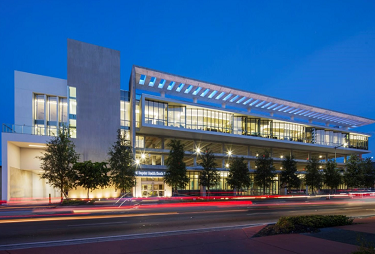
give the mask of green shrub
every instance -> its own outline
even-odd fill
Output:
[[[73,199],[75,200],[71,199],[66,199],[60,204],[63,205],[68,206],[73,205],[71,206],[80,205],[90,205],[94,204],[95,201],[93,200],[85,200]]]
[[[339,226],[348,225],[352,224],[353,219],[347,217],[343,215],[309,215],[307,216],[299,216],[281,217],[275,225],[280,231],[287,232],[293,231],[302,228],[310,228],[315,229],[319,228]]]

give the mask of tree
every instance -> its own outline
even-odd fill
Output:
[[[372,162],[371,158],[365,158],[367,159],[363,159],[361,164],[363,175],[364,175],[363,180],[363,186],[366,187],[370,188],[374,188],[375,176],[375,169],[372,163]]]
[[[117,135],[117,139],[110,149],[108,153],[109,157],[110,157],[108,161],[110,169],[111,182],[112,182],[116,189],[120,189],[122,193],[126,193],[130,189],[135,186],[135,171],[134,158],[133,154],[132,149],[129,143],[122,134],[120,130],[118,130]]]
[[[306,167],[306,172],[305,179],[306,185],[307,185],[312,188],[311,189],[312,193],[314,193],[314,189],[317,189],[321,187],[322,181],[322,175],[319,169],[320,165],[320,162],[318,158],[314,157],[313,157],[309,159],[308,164]]]
[[[86,161],[80,162],[74,164],[73,168],[76,172],[77,176],[76,181],[76,185],[87,189],[87,197],[89,200],[89,192],[94,190],[100,187],[103,188],[108,186],[110,182],[110,178],[108,174],[109,170],[107,167],[107,163],[103,162],[96,162],[92,163],[91,161]]]
[[[61,202],[64,195],[67,199],[67,192],[74,187],[74,183],[76,176],[75,170],[73,170],[73,166],[77,161],[79,159],[79,155],[75,151],[75,147],[74,143],[70,139],[69,132],[64,128],[63,130],[59,130],[58,136],[52,138],[46,143],[47,147],[45,152],[41,156],[37,157],[41,160],[41,169],[45,171],[43,173],[41,176],[42,179],[46,179],[49,184],[55,188],[59,189],[61,193]]]
[[[339,170],[337,168],[337,163],[333,160],[329,160],[326,162],[325,169],[323,169],[324,174],[323,177],[324,183],[331,189],[331,193],[333,189],[337,189],[338,187],[342,182],[342,177]]]
[[[207,187],[208,192],[209,194],[210,187],[216,186],[220,179],[220,176],[217,171],[216,168],[217,165],[215,161],[215,157],[211,149],[209,148],[208,147],[204,153],[200,155],[201,162],[200,164],[203,168],[203,169],[200,174],[199,178],[200,180],[200,184],[205,187]]]
[[[250,176],[249,171],[243,157],[239,158],[240,157],[236,157],[231,161],[229,169],[229,176],[228,174],[227,182],[231,187],[232,188],[237,190],[237,194],[242,188],[248,188],[251,184]]]
[[[264,153],[259,153],[255,162],[256,168],[254,180],[257,185],[263,188],[263,195],[266,193],[265,189],[271,185],[276,174],[275,173],[275,169],[273,165],[273,160],[268,150],[266,150],[262,152]]]
[[[184,146],[180,140],[172,140],[168,145],[170,149],[169,155],[165,163],[167,167],[166,172],[164,176],[164,182],[172,187],[173,191],[177,192],[177,187],[183,188],[188,184],[189,180],[186,174],[187,172],[186,165],[183,161],[184,155]]]
[[[297,163],[295,160],[293,155],[291,156],[286,156],[282,162],[282,166],[284,170],[281,173],[280,181],[283,186],[288,189],[288,192],[290,192],[291,188],[299,188],[301,182],[296,173],[297,171]]]
[[[349,157],[349,158],[346,164],[346,168],[347,168],[344,174],[344,181],[348,188],[351,187],[351,188],[356,187],[362,187],[364,183],[364,175],[362,170],[361,161],[360,157],[358,155],[354,154]]]

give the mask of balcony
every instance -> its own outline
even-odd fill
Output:
[[[2,132],[7,133],[27,134],[31,135],[48,136],[56,136],[58,133],[58,129],[54,126],[47,127],[47,128],[36,126],[17,125],[15,124],[2,124]]]

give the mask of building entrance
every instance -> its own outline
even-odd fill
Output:
[[[143,177],[141,181],[142,197],[164,197],[165,193],[165,189],[164,188],[165,186],[163,181],[161,181],[157,178],[146,178],[145,180]]]

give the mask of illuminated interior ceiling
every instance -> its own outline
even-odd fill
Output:
[[[228,87],[166,73],[138,66],[134,66],[135,74],[136,89],[160,93],[164,92],[165,94],[187,98],[194,100],[222,104],[235,107],[246,111],[250,108],[265,112],[318,122],[327,123],[333,125],[353,128],[374,123],[375,120],[321,108],[268,96]]]

